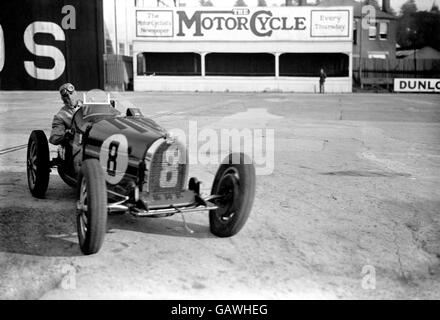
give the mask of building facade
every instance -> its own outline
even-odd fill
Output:
[[[133,13],[136,27],[133,43],[134,73],[134,91],[165,91],[268,91],[319,92],[319,74],[321,67],[327,73],[326,92],[351,92],[352,85],[353,19],[353,7],[335,7],[231,8],[202,8],[136,8]]]
[[[353,25],[353,57],[358,58],[383,59],[396,58],[396,30],[397,24],[396,17],[389,12],[391,12],[389,0],[382,0],[382,6],[378,8],[352,0],[322,0],[318,6],[330,7],[331,6],[349,6],[353,8],[353,14],[354,18]]]

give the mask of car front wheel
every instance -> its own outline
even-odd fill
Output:
[[[105,179],[102,169],[98,160],[94,159],[83,160],[78,180],[77,201],[77,228],[79,244],[81,251],[87,255],[97,253],[100,249],[103,243],[107,226],[107,195]]]
[[[216,173],[210,194],[220,196],[215,202],[218,208],[214,210],[210,210],[209,216],[210,222],[210,229],[213,234],[222,237],[229,237],[234,235],[240,231],[246,222],[250,213],[254,200],[256,179],[255,168],[253,164],[247,156],[242,153],[231,153],[223,162]]]

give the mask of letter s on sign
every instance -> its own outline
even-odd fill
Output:
[[[5,58],[5,46],[4,35],[3,30],[1,24],[0,27],[0,72],[1,72],[4,66]]]
[[[54,23],[41,21],[37,21],[30,24],[29,25],[24,32],[24,44],[29,51],[35,55],[39,56],[50,57],[55,61],[53,69],[40,68],[36,67],[35,62],[31,61],[24,61],[24,66],[27,72],[31,77],[42,80],[55,80],[61,76],[65,69],[66,62],[63,53],[57,48],[53,46],[43,45],[39,45],[34,42],[34,35],[37,33],[47,33],[52,34],[56,41],[65,41],[65,35],[61,27]]]

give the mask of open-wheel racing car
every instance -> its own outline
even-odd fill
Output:
[[[188,156],[185,145],[171,135],[153,120],[143,116],[138,108],[127,108],[125,116],[115,108],[115,101],[102,91],[99,99],[90,94],[84,95],[84,103],[74,112],[70,138],[57,148],[57,156],[51,160],[46,135],[42,130],[33,130],[29,137],[27,153],[27,174],[29,190],[35,198],[44,198],[47,191],[51,169],[56,167],[60,176],[64,182],[77,189],[77,230],[80,249],[85,254],[92,254],[98,252],[102,245],[107,228],[107,214],[114,212],[127,212],[139,217],[164,217],[181,213],[185,230],[192,232],[185,222],[184,213],[188,212],[208,210],[210,229],[213,234],[220,237],[234,236],[244,225],[252,208],[255,192],[255,168],[249,157],[242,153],[229,153],[216,172],[210,195],[203,196],[200,191],[200,182],[194,177],[188,178]]]

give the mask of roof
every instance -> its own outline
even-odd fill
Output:
[[[353,7],[353,13],[354,17],[356,17],[360,18],[362,15],[361,16],[362,8],[362,4],[359,2],[352,0],[323,0],[317,5],[320,6],[324,7],[345,6],[349,6]],[[389,13],[385,12],[381,10],[377,10],[376,13],[376,18],[383,19],[395,19],[397,18],[393,15]]]
[[[429,46],[425,46],[425,47],[418,49],[415,50],[416,52],[416,58],[419,59],[440,59],[440,51],[437,50]],[[400,50],[396,51],[396,57],[399,58],[405,58],[409,59],[410,58],[414,58],[414,50],[409,49],[405,50]]]

